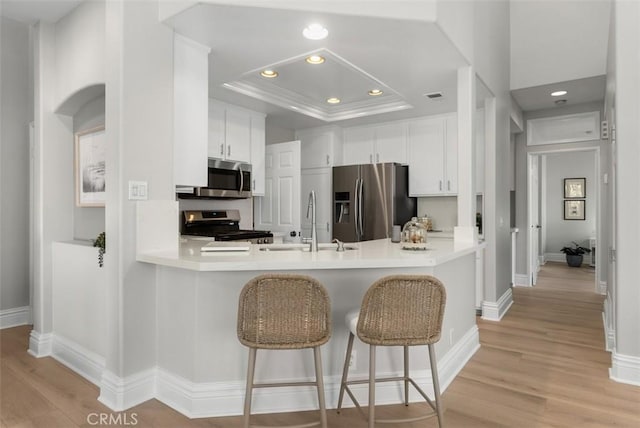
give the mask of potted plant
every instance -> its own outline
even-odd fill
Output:
[[[581,246],[577,243],[573,241],[573,246],[565,246],[560,251],[566,255],[566,259],[568,266],[573,267],[580,267],[582,263],[583,259],[583,255],[592,251],[585,247]]]
[[[98,248],[98,261],[99,267],[103,267],[104,261],[104,255],[106,252],[106,236],[105,232],[101,232],[93,242],[93,246]]]

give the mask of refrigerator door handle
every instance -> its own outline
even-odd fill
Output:
[[[363,212],[364,201],[363,198],[363,186],[364,180],[360,178],[360,184],[358,197],[359,201],[359,207],[358,218],[359,224],[360,236],[359,240],[364,238]]]
[[[357,178],[355,182],[354,197],[354,217],[355,233],[356,241],[359,241],[359,228],[358,230],[359,225],[358,218],[358,197],[359,179]]]

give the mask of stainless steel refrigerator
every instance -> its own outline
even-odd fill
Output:
[[[408,166],[392,163],[382,163],[333,167],[333,237],[343,241],[351,242],[390,238],[393,225],[403,225],[416,215],[416,198],[408,197]]]

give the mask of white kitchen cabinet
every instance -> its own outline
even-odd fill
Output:
[[[457,128],[456,115],[426,117],[408,122],[407,146],[409,170],[409,192],[411,196],[453,195],[457,193]]]
[[[329,127],[313,128],[296,132],[296,139],[301,141],[301,169],[314,168],[330,167],[342,164],[342,129],[338,127],[333,126]]]
[[[326,167],[322,168],[310,168],[301,170],[301,223],[302,235],[305,237],[311,237],[311,218],[307,218],[308,197],[311,190],[316,192],[316,227],[318,242],[331,242],[332,238],[332,217],[331,213],[332,201],[332,167]]]
[[[208,60],[209,48],[178,34],[174,34],[174,105],[173,110],[174,122],[173,126],[174,158],[174,186],[206,186],[208,177],[207,170],[207,150],[208,142],[207,133],[208,98]]]
[[[251,162],[251,120],[253,112],[243,108],[235,106],[215,100],[209,100],[209,129],[208,156],[214,158],[232,161]]]
[[[251,130],[250,134],[251,148],[252,180],[252,192],[253,196],[265,196],[265,115],[256,113],[251,115]]]
[[[375,133],[373,127],[353,127],[344,129],[344,146],[343,151],[344,165],[355,165],[360,164],[373,163],[373,153],[375,149]]]
[[[395,162],[403,164],[407,164],[406,133],[406,122],[401,122],[370,126],[365,126],[346,128],[344,131],[344,165],[371,163],[378,163]]]

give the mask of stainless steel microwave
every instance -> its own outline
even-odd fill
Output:
[[[246,163],[240,162],[227,161],[210,158],[208,160],[208,183],[207,187],[195,188],[193,197],[208,198],[249,198],[252,196],[251,187],[252,180],[251,165]]]

